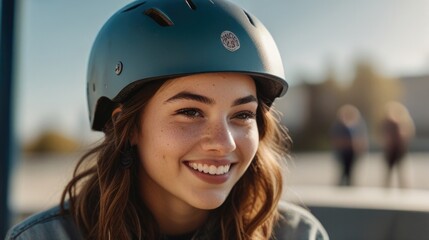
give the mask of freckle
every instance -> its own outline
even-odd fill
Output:
[[[164,155],[162,157],[164,161],[166,158],[166,156]]]

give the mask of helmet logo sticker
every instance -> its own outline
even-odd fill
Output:
[[[114,70],[116,74],[116,75],[120,75],[122,71],[123,67],[123,65],[121,61],[119,61],[116,65]]]
[[[233,32],[229,31],[223,31],[221,34],[220,38],[223,45],[226,49],[232,52],[233,52],[239,49],[240,47],[240,43],[238,38]]]

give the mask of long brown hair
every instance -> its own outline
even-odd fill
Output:
[[[135,94],[126,101],[121,103],[122,112],[107,122],[104,129],[105,136],[104,141],[84,155],[76,166],[73,177],[64,190],[61,200],[63,210],[70,211],[86,239],[159,239],[161,235],[157,224],[150,211],[139,198],[138,191],[137,167],[133,166],[126,168],[122,167],[120,161],[121,155],[128,143],[129,136],[139,127],[139,117],[147,103],[165,81],[155,81],[145,85]],[[250,166],[240,180],[236,183],[226,201],[212,215],[220,231],[220,238],[237,240],[252,239],[268,239],[271,235],[273,227],[278,217],[277,204],[281,196],[282,184],[281,163],[287,156],[290,143],[290,139],[285,130],[279,123],[273,112],[260,98],[257,113],[257,119],[260,141],[258,150]],[[67,207],[66,197],[69,198]]]

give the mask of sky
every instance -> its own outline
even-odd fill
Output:
[[[271,33],[277,43],[282,57],[287,79],[292,86],[299,84],[302,77],[316,81],[322,77],[328,65],[333,66],[340,77],[346,79],[352,77],[353,63],[357,58],[364,57],[370,59],[381,73],[394,77],[429,74],[429,0],[303,0],[232,0],[260,19]],[[16,52],[15,117],[15,128],[19,140],[32,139],[42,131],[49,129],[60,130],[66,134],[84,141],[88,139],[97,138],[101,136],[90,132],[85,93],[86,71],[89,53],[97,32],[108,18],[121,7],[132,1],[122,0],[21,0],[19,4]]]

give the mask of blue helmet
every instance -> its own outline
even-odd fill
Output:
[[[93,130],[102,130],[106,122],[110,118],[113,108],[112,102],[120,102],[134,89],[144,83],[151,81],[201,73],[220,72],[236,72],[246,74],[254,78],[258,87],[258,92],[262,94],[266,102],[269,106],[275,98],[283,95],[287,91],[288,85],[284,78],[283,66],[279,52],[271,35],[257,18],[233,3],[223,0],[147,0],[134,2],[117,11],[104,25],[98,34],[92,48],[88,65],[87,80],[87,96],[91,126]]]

